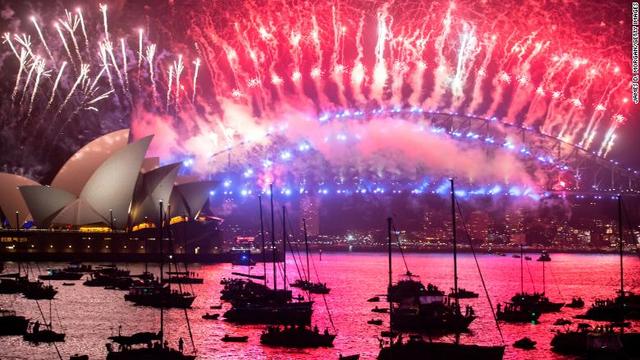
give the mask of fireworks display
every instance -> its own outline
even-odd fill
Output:
[[[577,146],[605,158],[614,145],[618,130],[629,117],[628,91],[630,76],[624,50],[610,39],[623,37],[626,5],[613,3],[578,6],[569,1],[547,9],[534,2],[445,2],[429,4],[421,1],[309,1],[293,5],[278,1],[248,2],[232,5],[225,2],[151,2],[144,4],[121,2],[99,4],[87,1],[76,9],[53,8],[15,11],[7,4],[1,15],[10,23],[3,36],[2,78],[13,86],[2,99],[3,138],[11,139],[4,148],[35,149],[25,156],[24,151],[5,151],[5,164],[18,169],[50,153],[69,134],[89,138],[114,129],[131,125],[135,137],[156,134],[151,151],[165,162],[180,161],[197,174],[227,174],[236,191],[244,195],[263,189],[273,182],[284,192],[335,192],[437,191],[442,177],[458,176],[477,193],[506,192],[515,195],[537,194],[548,180],[540,169],[568,170],[554,159],[534,154],[513,144],[506,134],[501,138],[483,138],[431,126],[426,119],[433,113],[459,114],[527,128]],[[47,176],[47,167],[34,167],[34,176]]]

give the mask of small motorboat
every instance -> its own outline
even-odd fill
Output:
[[[90,265],[84,265],[78,262],[73,262],[63,269],[63,270],[67,272],[79,272],[84,273],[91,272],[92,270],[92,266]]]
[[[397,336],[398,334],[396,332],[388,331],[390,330],[385,330],[381,332],[381,337],[393,338]]]
[[[525,256],[524,259],[527,260],[531,260],[533,259],[529,256]]]
[[[214,305],[210,306],[210,309],[215,309],[217,310],[222,309],[222,304],[218,304],[220,305]]]
[[[64,286],[75,286],[75,283],[71,283],[65,282],[61,284]]]
[[[219,318],[220,314],[213,314],[205,313],[207,314],[203,315],[202,316],[203,319],[212,320],[217,320]]]
[[[564,306],[566,306],[570,308],[583,308],[585,304],[583,299],[580,297],[573,297],[570,303]]]
[[[569,325],[572,324],[572,321],[564,318],[558,318],[554,323],[554,325],[559,326]]]
[[[379,296],[375,296],[370,298],[366,301],[371,302],[378,302],[380,301],[380,297]]]
[[[520,349],[529,350],[534,349],[536,344],[536,341],[534,341],[528,337],[524,337],[514,342],[513,346]]]
[[[61,333],[58,333],[54,331],[49,329],[39,330],[34,329],[34,331],[28,332],[23,335],[23,340],[30,342],[37,343],[44,343],[61,342],[65,342],[65,334]]]
[[[260,335],[260,340],[261,344],[272,346],[279,346],[293,348],[307,348],[328,347],[332,347],[336,334],[330,334],[326,329],[322,334],[317,327],[312,328],[304,326],[293,327],[281,329],[279,326],[270,326]]]
[[[387,308],[380,308],[377,306],[371,310],[372,312],[381,313],[388,313],[389,309]]]
[[[343,356],[345,355],[340,354],[339,356],[339,360],[358,360],[360,359],[360,355],[359,354],[349,355]]]
[[[380,319],[372,319],[367,321],[368,324],[377,325],[382,325],[383,321]]]
[[[454,298],[462,299],[477,298],[479,297],[479,294],[472,291],[467,290],[463,288],[458,288],[457,292],[452,288],[450,293],[448,295],[449,297]]]
[[[225,342],[247,342],[248,338],[248,336],[231,336],[227,334],[225,334],[225,335],[221,340]]]
[[[549,252],[543,251],[537,260],[537,261],[546,262],[552,261],[551,260],[551,259],[548,253]]]
[[[60,269],[47,269],[47,274],[37,276],[41,280],[78,280],[83,277],[83,272],[70,272]]]
[[[514,254],[513,253],[512,258],[521,258],[521,256],[516,254]]]

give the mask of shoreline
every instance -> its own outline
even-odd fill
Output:
[[[160,254],[122,253],[92,253],[70,252],[54,253],[48,252],[44,253],[34,252],[14,252],[10,253],[0,253],[0,261],[35,262],[122,262],[129,263],[160,262]],[[173,261],[178,262],[213,264],[234,262],[238,255],[229,251],[213,254],[201,254],[195,255],[173,254]],[[613,249],[609,250],[600,249],[534,248],[523,249],[524,254],[531,256],[531,261],[535,261],[543,249],[550,254],[619,255],[618,251]],[[310,247],[310,253],[360,253],[364,254],[369,253],[387,254],[386,246],[333,246],[320,246],[314,245]],[[485,248],[475,249],[475,253],[479,255],[491,255],[510,258],[514,255],[519,255],[521,249],[512,247],[492,248],[492,253]],[[412,254],[446,254],[451,253],[452,249],[448,247],[418,248],[407,247],[402,249],[402,252]],[[624,255],[629,256],[640,256],[640,251],[635,250],[625,250]],[[459,247],[458,253],[468,254],[473,253],[469,247]],[[252,259],[257,263],[261,263],[261,253],[252,253]],[[393,253],[400,254],[400,249],[394,248]]]

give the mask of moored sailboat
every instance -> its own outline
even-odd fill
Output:
[[[159,281],[147,281],[137,282],[129,288],[129,293],[124,296],[125,300],[130,301],[137,305],[165,308],[190,308],[196,296],[188,292],[172,290],[170,284],[165,284],[163,274],[162,262],[161,261],[160,277]],[[160,201],[160,210],[159,241],[163,241],[164,216],[163,203]],[[161,257],[164,245],[161,244]],[[170,230],[168,230],[170,240]]]
[[[416,276],[407,269],[406,276],[395,284],[389,283],[387,298],[390,304],[390,320],[392,330],[411,331],[416,331],[441,334],[465,332],[476,317],[473,308],[468,305],[463,313],[460,306],[458,297],[449,297],[435,285],[431,284],[425,286],[422,282],[415,280]],[[454,227],[452,234],[453,244],[454,274],[454,286],[452,293],[459,294],[457,270],[457,235],[455,227],[456,222],[455,215],[455,194],[452,194],[452,220]],[[392,219],[388,218],[388,240],[389,262],[391,261]]]
[[[106,344],[107,352],[106,360],[194,360],[196,356],[183,353],[182,345],[177,350],[169,346],[167,341],[164,336],[164,309],[167,303],[168,298],[165,292],[155,296],[157,305],[160,309],[160,329],[158,333],[146,332],[136,333],[129,336],[123,336],[119,333],[118,335],[109,338],[110,342]],[[159,240],[163,239],[162,235],[164,218],[163,201],[159,202],[160,213]],[[156,283],[163,289],[162,283],[164,258],[161,244],[160,281]],[[189,325],[186,309],[185,316]],[[170,288],[165,287],[169,289],[169,294],[172,294]],[[114,344],[119,345],[116,350]],[[189,326],[189,333],[192,333]],[[179,344],[182,344],[181,338]]]
[[[499,320],[512,323],[523,323],[536,322],[542,313],[557,312],[564,306],[564,303],[551,302],[545,294],[546,285],[545,274],[545,264],[543,261],[543,289],[542,293],[535,292],[531,294],[524,291],[524,282],[523,261],[525,257],[523,253],[523,245],[520,243],[520,291],[512,297],[510,302],[504,304],[503,308],[498,307],[497,315]]]
[[[387,346],[382,346],[378,356],[379,360],[404,359],[440,359],[444,360],[463,359],[500,360],[503,358],[505,345],[488,346],[471,344],[463,344],[459,343],[459,337],[460,331],[455,331],[456,335],[455,342],[451,343],[447,342],[441,342],[427,341],[420,335],[411,335],[408,341],[404,341],[401,334],[395,335],[393,326],[391,325],[389,342]],[[453,247],[454,261],[454,293],[458,293],[457,268],[457,252],[456,247],[457,243],[456,230],[456,214],[455,210],[456,206],[454,184],[453,179],[451,179],[451,187]],[[388,225],[389,249],[389,289],[392,289],[391,244],[391,235],[392,219],[388,218]],[[392,318],[394,313],[391,290],[390,290],[388,299]],[[458,299],[456,297],[455,303],[459,309]]]
[[[307,325],[311,323],[312,307],[313,301],[292,301],[291,291],[287,290],[286,254],[287,246],[286,221],[286,211],[283,206],[283,289],[277,289],[276,253],[274,227],[273,191],[271,191],[271,236],[273,263],[274,288],[270,289],[265,285],[259,284],[249,281],[235,279],[230,281],[230,284],[237,284],[238,286],[231,297],[232,308],[225,312],[224,316],[227,321],[246,324],[270,324]],[[256,291],[247,293],[242,289],[248,287]]]
[[[331,290],[325,283],[319,282],[315,282],[311,281],[311,272],[309,254],[308,238],[306,224],[306,222],[303,218],[303,225],[305,245],[306,263],[306,279],[298,279],[290,285],[293,287],[297,287],[301,289],[310,293],[317,294],[328,294]],[[304,268],[303,271],[304,274]]]
[[[637,358],[640,354],[640,333],[634,332],[625,332],[625,318],[635,313],[628,310],[625,295],[630,294],[624,290],[624,268],[623,264],[624,232],[622,220],[622,195],[618,195],[618,230],[620,273],[620,283],[619,296],[614,300],[597,301],[585,314],[577,317],[600,321],[612,321],[616,323],[603,326],[599,325],[594,329],[588,324],[579,324],[576,330],[557,331],[551,342],[552,350],[559,353],[582,356],[587,355],[591,357],[612,358]],[[614,330],[619,323],[619,332]],[[631,302],[640,299],[631,298]]]

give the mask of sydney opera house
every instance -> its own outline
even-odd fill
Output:
[[[219,256],[222,237],[219,227],[221,219],[206,215],[204,209],[210,192],[217,184],[212,181],[196,181],[190,177],[179,175],[180,163],[160,166],[159,158],[145,158],[152,136],[129,143],[129,129],[124,129],[99,137],[82,148],[63,165],[48,186],[15,174],[0,173],[0,257],[5,259],[92,260],[101,261],[154,259],[162,252],[197,261],[206,261]]]

